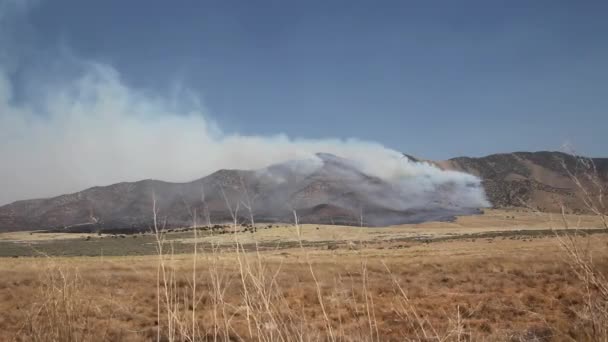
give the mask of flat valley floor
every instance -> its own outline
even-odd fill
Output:
[[[451,223],[430,223],[379,228],[282,225],[234,234],[196,234],[192,231],[166,233],[160,246],[152,234],[121,237],[76,234],[16,233],[0,234],[0,247],[5,257],[0,258],[0,341],[369,341],[577,341],[594,340],[607,330],[606,299],[602,295],[602,274],[608,273],[608,237],[599,219],[581,215],[552,215],[510,210],[487,210],[484,215],[462,217]]]

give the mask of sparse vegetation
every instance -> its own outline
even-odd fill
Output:
[[[335,250],[295,249],[273,252],[242,252],[243,272],[239,268],[236,252],[214,250],[211,246],[200,246],[196,266],[196,281],[192,280],[193,255],[166,254],[165,263],[169,296],[165,296],[161,279],[161,319],[157,319],[157,263],[154,257],[123,257],[48,259],[5,259],[2,264],[2,320],[3,340],[18,336],[25,341],[43,333],[21,328],[22,322],[30,322],[41,330],[52,327],[32,320],[53,320],[48,310],[64,307],[74,311],[73,336],[86,336],[88,329],[102,329],[108,333],[98,331],[90,341],[107,335],[106,341],[140,341],[155,340],[159,321],[161,340],[167,340],[168,328],[175,339],[193,335],[211,340],[280,340],[281,333],[286,340],[329,340],[317,294],[317,285],[311,275],[303,253],[308,253],[336,340],[423,340],[422,327],[429,336],[458,338],[450,334],[459,325],[462,335],[478,340],[506,340],[514,336],[531,336],[544,330],[559,337],[555,340],[583,339],[585,331],[580,330],[577,313],[586,309],[586,289],[580,286],[576,273],[569,269],[554,238],[544,238],[528,242],[497,239],[494,243],[462,241],[415,244],[407,248],[363,249],[356,250],[340,249]],[[49,285],[59,292],[64,278],[71,282],[63,296],[55,297],[69,302],[40,307],[49,299]],[[599,253],[608,240],[597,234],[590,244]],[[608,265],[600,261],[606,256],[600,253],[595,260],[604,271]],[[54,274],[52,280],[40,272],[47,269]],[[196,308],[194,334],[192,328],[192,308]],[[246,305],[250,311],[251,337],[248,326]],[[241,271],[248,293],[245,298]],[[196,295],[192,294],[192,285],[196,284]],[[172,311],[167,317],[167,304]]]
[[[162,255],[73,258],[34,258],[4,259],[0,266],[3,276],[0,282],[2,340],[75,341],[224,341],[228,340],[301,341],[382,341],[423,340],[433,341],[499,340],[530,341],[593,340],[602,325],[599,302],[584,284],[576,267],[570,268],[572,258],[566,258],[557,237],[545,234],[537,237],[514,235],[482,238],[438,239],[427,241],[383,241],[375,243],[356,241],[342,244],[292,245],[280,250],[251,249],[233,239],[251,235],[232,235],[232,246],[221,248],[216,241],[195,240],[197,244],[177,242],[167,237],[200,234],[195,231],[164,233]],[[585,249],[593,252],[593,269],[604,274],[608,267],[606,251],[608,235],[600,233],[585,236]],[[74,239],[85,244],[106,241],[113,244],[146,242],[156,249],[154,235],[146,234],[138,239],[107,238]],[[319,233],[315,226],[301,230],[291,225],[292,232],[308,242],[310,234]],[[177,254],[178,250],[194,252],[195,245],[197,254]],[[591,304],[596,315],[589,321]]]

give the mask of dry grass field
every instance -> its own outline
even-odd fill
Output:
[[[256,243],[277,244],[302,241],[309,242],[354,243],[361,242],[372,243],[398,240],[435,239],[480,235],[499,232],[505,234],[530,231],[543,231],[548,232],[552,229],[564,229],[563,218],[567,220],[570,227],[581,229],[603,229],[603,222],[599,217],[592,215],[567,215],[563,216],[549,213],[541,213],[518,209],[507,210],[503,209],[486,209],[482,215],[458,216],[454,222],[429,222],[418,224],[405,224],[379,228],[327,225],[302,224],[297,231],[293,224],[274,225],[272,229],[260,229],[254,234],[244,234],[239,237],[239,242],[245,244]],[[217,244],[234,244],[234,238],[230,235],[215,235],[199,237],[197,242]],[[178,241],[183,242],[193,243],[192,233]]]
[[[67,233],[45,233],[33,231],[34,232],[24,231],[19,231],[17,232],[8,232],[0,233],[0,241],[21,242],[51,241],[56,240],[60,240],[81,239],[89,237],[95,237],[96,234]]]
[[[519,230],[545,227],[534,213],[490,211],[481,216],[459,218],[455,223],[437,223],[376,229],[304,226],[299,230],[301,245],[282,249],[258,251],[244,248],[245,244],[290,239],[295,227],[283,227],[236,235],[227,234],[187,240],[191,254],[172,254],[173,239],[161,244],[162,255],[130,256],[0,258],[0,341],[415,341],[569,341],[606,340],[606,301],[601,275],[608,271],[608,235],[604,233],[569,235],[518,235]],[[396,240],[381,234],[412,234],[444,236],[448,232],[462,238],[422,241]],[[302,243],[305,239],[321,241],[351,241],[334,249],[321,244],[312,246]],[[469,235],[501,229],[514,230],[513,234],[494,237]],[[586,228],[597,227],[591,217],[567,217]],[[234,248],[219,248],[219,244],[231,244]]]

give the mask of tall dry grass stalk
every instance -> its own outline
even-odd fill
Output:
[[[360,270],[361,282],[352,281],[349,289],[340,281],[332,288],[317,278],[316,264],[305,245],[297,213],[293,211],[293,226],[298,239],[300,251],[304,257],[302,261],[314,285],[314,304],[323,316],[314,320],[304,313],[310,303],[293,303],[277,280],[281,276],[282,262],[277,265],[268,261],[258,248],[249,252],[239,240],[239,218],[238,213],[241,201],[237,200],[232,203],[222,188],[222,193],[232,219],[233,251],[227,254],[217,245],[201,246],[197,241],[197,233],[195,228],[190,274],[185,276],[188,270],[177,270],[170,242],[165,240],[163,230],[157,220],[157,203],[153,200],[154,231],[156,236],[158,256],[157,311],[158,324],[156,334],[156,341],[282,341],[382,341],[373,293],[368,289],[369,277],[367,260],[361,255]],[[439,333],[430,322],[421,316],[407,296],[407,292],[385,264],[387,274],[392,280],[396,305],[392,309],[418,340],[435,341],[462,341],[462,321],[458,313],[455,318],[445,317],[451,322],[449,330]],[[226,300],[226,292],[229,286],[237,282],[241,290],[238,302]],[[335,294],[351,292],[350,298],[340,298]],[[185,286],[179,285],[180,279],[189,279]],[[195,211],[193,212],[193,227],[197,227]],[[363,324],[349,324],[346,329],[344,324],[355,321]],[[203,288],[198,283],[206,283],[211,285]],[[199,265],[205,265],[204,271],[199,270]],[[227,274],[237,274],[235,278]]]
[[[601,269],[594,258],[594,251],[592,247],[592,236],[580,230],[580,221],[573,225],[565,216],[566,208],[562,204],[561,209],[561,221],[567,232],[563,234],[556,234],[558,242],[565,254],[566,261],[579,280],[585,297],[585,304],[582,310],[577,311],[577,322],[580,330],[585,332],[586,339],[593,341],[608,341],[608,280],[605,269]],[[599,217],[605,229],[608,230],[608,209],[606,205],[606,186],[592,159],[575,155],[575,165],[571,168],[562,160],[562,167],[575,185],[586,210]],[[606,249],[606,245],[600,248]]]
[[[84,341],[108,341],[110,325],[93,325],[91,318],[103,315],[112,316],[111,312],[106,311],[107,307],[102,305],[91,298],[84,290],[83,281],[80,277],[77,269],[70,266],[60,265],[50,258],[44,260],[46,271],[41,279],[38,291],[30,310],[17,338],[20,341],[65,341],[69,342]]]

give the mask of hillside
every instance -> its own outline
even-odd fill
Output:
[[[154,200],[156,204],[159,222],[166,227],[191,226],[195,216],[198,225],[210,225],[232,221],[235,213],[238,223],[249,223],[253,215],[255,222],[293,222],[293,209],[298,213],[300,222],[305,223],[381,226],[394,224],[453,219],[455,215],[477,212],[477,208],[454,205],[448,200],[457,196],[458,188],[445,186],[425,190],[424,201],[407,189],[362,172],[353,162],[330,154],[319,153],[317,161],[292,161],[275,165],[259,170],[221,170],[203,178],[187,183],[171,183],[153,180],[116,184],[104,187],[95,187],[76,193],[45,199],[19,201],[0,208],[0,231],[56,228],[73,231],[126,230],[149,230],[152,226]]]
[[[20,201],[0,207],[0,231],[44,229],[59,229],[71,231],[119,231],[148,230],[152,227],[153,209],[155,201],[159,220],[165,227],[180,227],[192,225],[194,217],[198,225],[210,225],[231,222],[235,213],[238,223],[249,223],[252,217],[257,222],[292,222],[295,209],[302,223],[378,226],[439,220],[452,220],[456,215],[476,213],[481,205],[471,205],[476,201],[466,200],[472,193],[465,192],[480,185],[467,183],[459,187],[452,178],[428,185],[428,176],[411,177],[395,183],[364,173],[354,162],[330,154],[318,153],[318,161],[298,160],[277,164],[258,170],[221,170],[195,181],[184,183],[174,183],[152,180],[90,188],[80,192],[51,198]],[[467,173],[478,177],[492,207],[529,207],[543,211],[559,211],[562,202],[570,212],[586,212],[581,192],[572,180],[568,172],[578,176],[584,186],[590,189],[597,188],[586,175],[590,175],[590,168],[573,156],[557,152],[518,152],[506,154],[497,154],[479,158],[460,157],[438,162],[430,162],[405,155],[410,163],[417,165],[434,164],[442,169]],[[605,188],[608,181],[608,158],[593,158],[599,185]]]
[[[597,196],[598,186],[592,183],[590,177],[598,180],[600,185],[605,189],[608,182],[608,158],[579,158],[565,153],[541,151],[543,152],[519,152],[504,154],[495,154],[480,158],[460,157],[437,163],[442,168],[466,172],[480,177],[489,200],[494,207],[529,207],[543,211],[559,212],[563,203],[567,211],[576,212],[586,211],[585,205],[581,199],[583,195],[580,188],[576,185],[571,176],[576,176],[587,190]]]

